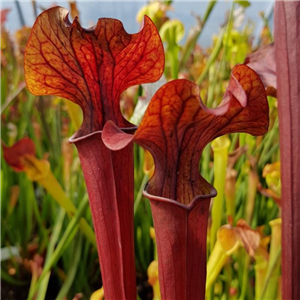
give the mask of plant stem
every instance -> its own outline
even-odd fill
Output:
[[[44,179],[38,181],[51,195],[63,209],[67,212],[69,216],[73,216],[76,212],[76,207],[66,194],[59,183],[56,179],[51,171],[50,170],[48,176]],[[91,243],[96,247],[95,235],[92,229],[85,219],[83,218],[82,218],[79,223],[82,231],[86,236]]]
[[[73,282],[80,263],[81,250],[82,246],[82,236],[78,233],[74,242],[73,252],[72,259],[72,263],[69,270],[65,281],[56,298],[56,300],[58,300],[62,299],[67,296],[69,290]]]
[[[201,85],[208,73],[210,67],[215,61],[223,46],[223,43],[224,29],[222,29],[219,35],[219,37],[215,46],[204,69],[199,77],[196,81],[197,85]]]
[[[243,263],[242,279],[241,286],[241,293],[239,299],[240,300],[248,299],[246,297],[246,295],[249,283],[248,279],[249,277],[249,272],[248,270],[250,262],[250,257],[244,250],[243,252],[244,256],[244,260],[239,262],[242,263]]]
[[[260,299],[274,299],[276,296],[277,289],[273,287],[277,287],[280,274],[280,270],[281,238],[281,218],[270,221],[269,223],[271,227],[272,231],[271,242],[268,265],[266,270],[266,274]]]
[[[29,300],[32,299],[35,293],[40,285],[41,282],[47,275],[52,266],[56,263],[63,253],[67,247],[73,239],[78,229],[78,223],[80,219],[85,212],[86,209],[88,205],[88,199],[86,196],[86,198],[82,200],[76,214],[69,224],[58,244],[56,248],[47,262],[44,267],[42,273],[39,278],[37,282],[31,290],[31,291],[28,297]]]
[[[140,188],[135,200],[134,207],[134,215],[135,215],[141,200],[143,196],[143,191],[145,186],[149,179],[149,178],[148,174],[145,174],[142,181]]]
[[[55,223],[51,236],[50,242],[48,245],[46,255],[45,264],[47,264],[52,255],[55,248],[55,246],[59,238],[61,231],[66,211],[61,208]],[[47,289],[49,280],[50,278],[51,273],[49,270],[45,276],[43,280],[41,281],[39,286],[38,289],[37,299],[44,299],[46,294]],[[30,288],[29,295],[33,292],[31,290]]]
[[[22,27],[25,26],[25,21],[22,11],[22,9],[21,9],[19,1],[15,0],[15,2],[17,9],[18,14],[20,22]]]
[[[203,17],[201,21],[201,25],[196,27],[195,32],[191,34],[191,37],[188,37],[188,39],[186,43],[182,52],[182,57],[180,61],[180,69],[185,65],[187,61],[197,42],[210,15],[217,1],[211,1],[213,0],[209,1],[209,2]]]

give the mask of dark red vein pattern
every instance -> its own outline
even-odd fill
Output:
[[[75,143],[78,150],[87,187],[96,235],[105,295],[105,299],[136,299],[136,286],[133,221],[134,182],[133,173],[133,146],[131,145],[117,152],[112,152],[102,143],[101,131],[106,121],[111,120],[124,129],[133,126],[121,115],[119,100],[120,93],[130,86],[143,83],[154,82],[161,77],[164,67],[164,57],[163,46],[155,26],[149,18],[145,17],[143,26],[140,32],[136,34],[127,34],[121,22],[113,19],[99,19],[94,29],[87,30],[82,28],[76,18],[72,24],[68,20],[68,12],[64,8],[56,7],[46,11],[40,15],[34,25],[25,53],[25,77],[28,88],[34,95],[57,95],[77,103],[83,110],[84,120],[80,129],[70,140]]]
[[[262,135],[267,132],[269,122],[268,111],[268,105],[264,87],[257,74],[251,69],[244,65],[239,65],[233,69],[228,89],[220,106],[214,110],[206,108],[199,97],[199,89],[197,85],[187,80],[175,80],[166,84],[158,90],[152,99],[141,123],[133,138],[138,143],[150,151],[155,161],[155,172],[148,185],[147,192],[153,195],[175,200],[186,205],[190,204],[196,196],[209,194],[211,187],[200,175],[198,171],[198,164],[202,151],[207,144],[218,136],[234,132],[244,132],[254,135]],[[115,131],[108,134],[108,130],[104,130],[104,140],[108,146],[114,149],[124,138],[125,144],[129,142],[125,134],[118,133],[118,138],[114,139]],[[110,122],[106,129],[113,126]]]
[[[265,134],[268,128],[268,107],[267,100],[263,85],[256,73],[249,68],[241,65],[233,69],[229,86],[220,107],[213,111],[204,107],[199,97],[199,88],[194,84],[185,80],[179,80],[171,82],[159,90],[152,100],[140,126],[135,135],[135,140],[152,152],[155,162],[155,172],[144,193],[150,200],[156,234],[159,262],[159,275],[162,299],[194,299],[205,299],[206,263],[206,243],[207,225],[210,200],[215,194],[214,188],[200,176],[198,169],[199,159],[206,144],[221,135],[233,132],[245,132],[256,135]]]
[[[25,77],[28,88],[34,95],[56,95],[70,100],[80,105],[84,114],[84,122],[76,137],[83,136],[92,132],[102,129],[107,120],[112,120],[117,123],[119,127],[127,127],[132,126],[122,116],[119,105],[119,97],[122,91],[133,85],[157,81],[162,74],[164,66],[164,53],[160,38],[152,21],[145,15],[144,24],[140,32],[136,34],[128,34],[119,20],[105,18],[99,19],[94,29],[82,29],[76,18],[72,24],[68,21],[68,11],[60,7],[55,7],[41,14],[34,25],[25,53]]]
[[[204,299],[206,274],[206,236],[210,199],[215,196],[216,192],[214,188],[200,176],[198,169],[199,160],[202,152],[207,143],[219,136],[233,132],[244,132],[256,135],[261,135],[267,132],[269,121],[269,112],[267,99],[264,87],[257,74],[251,69],[244,65],[239,65],[232,70],[230,82],[221,105],[214,110],[206,108],[201,102],[198,86],[187,80],[175,80],[168,83],[158,90],[151,100],[140,126],[132,137],[120,130],[111,122],[106,123],[103,132],[103,142],[112,149],[118,150],[135,141],[150,151],[155,161],[155,172],[145,189],[144,194],[150,200],[156,235],[159,265],[159,277],[162,299],[171,300]]]
[[[202,151],[207,144],[218,136],[234,132],[245,132],[255,135],[261,135],[267,132],[268,126],[268,105],[263,86],[255,72],[245,66],[240,65],[233,70],[228,89],[223,101],[222,105],[227,111],[223,113],[221,106],[215,111],[206,109],[201,103],[198,86],[188,80],[179,80],[168,83],[157,92],[152,100],[140,126],[135,135],[135,141],[148,149],[153,155],[155,162],[155,173],[148,186],[147,193],[175,200],[184,204],[189,204],[197,195],[207,195],[211,187],[199,176],[198,165]],[[247,102],[244,108],[236,98],[237,91],[239,87],[243,89]],[[240,87],[234,86],[238,80]]]

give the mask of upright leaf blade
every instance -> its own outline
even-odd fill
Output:
[[[281,160],[282,200],[282,299],[300,299],[300,258],[299,254],[300,242],[300,200],[299,202],[300,188],[299,182],[300,174],[300,159],[299,155],[300,143],[299,133],[300,129],[300,50],[300,2],[296,1],[277,1],[275,4],[275,13],[274,17],[275,21],[275,51],[277,75],[277,87],[279,118]]]

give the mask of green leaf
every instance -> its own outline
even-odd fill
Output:
[[[233,1],[236,3],[245,8],[249,7],[251,5],[250,1]]]

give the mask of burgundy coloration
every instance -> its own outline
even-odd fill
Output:
[[[194,300],[201,299],[205,299],[206,265],[207,219],[208,221],[209,208],[211,197],[216,197],[216,191],[211,187],[211,195],[195,198],[191,204],[187,206],[171,200],[153,196],[144,191],[144,195],[151,200],[150,201],[155,229],[155,233],[159,263],[159,280],[162,299],[171,299],[178,300],[189,299]]]
[[[127,146],[134,141],[150,151],[154,159],[155,165],[155,171],[144,191],[144,195],[150,199],[156,234],[159,265],[159,277],[162,299],[169,300],[178,299],[204,299],[205,293],[206,267],[206,241],[208,216],[210,199],[216,195],[215,189],[200,176],[198,169],[199,160],[204,147],[216,137],[233,132],[245,132],[254,135],[261,135],[267,132],[269,120],[268,104],[263,84],[256,73],[246,65],[239,65],[233,69],[229,85],[220,106],[215,109],[209,109],[203,105],[199,96],[199,89],[197,85],[187,80],[182,79],[169,82],[159,89],[150,102],[141,124],[133,136],[121,131],[112,121],[107,122],[103,130],[103,141],[110,149],[119,150]]]
[[[255,71],[260,77],[265,87],[272,87],[276,89],[277,86],[276,81],[276,69],[275,50],[274,43],[273,43],[260,48],[255,52],[250,54],[246,59],[244,63]]]
[[[133,149],[131,145],[117,152],[112,152],[105,147],[102,141],[101,131],[105,122],[112,120],[120,127],[127,131],[134,130],[134,126],[123,117],[120,108],[120,94],[128,87],[139,84],[153,82],[160,78],[164,69],[164,54],[162,42],[153,22],[146,15],[140,32],[133,34],[129,34],[125,31],[121,22],[114,19],[105,18],[99,19],[95,27],[88,29],[82,28],[76,17],[72,24],[68,19],[68,11],[60,7],[54,7],[44,12],[37,18],[25,51],[25,77],[28,88],[34,95],[56,95],[70,100],[78,104],[82,108],[84,120],[80,130],[69,140],[75,144],[78,150],[89,195],[100,260],[105,295],[105,299],[111,300],[118,299],[136,299],[136,285],[133,228],[134,175],[133,168]]]
[[[134,245],[133,210],[134,198],[133,191],[134,185],[133,176],[129,176],[133,173],[133,148],[132,144],[117,152],[112,152],[103,144],[100,132],[79,139],[71,140],[77,147],[87,187],[95,231],[102,274],[103,285],[105,289],[106,299],[135,299],[136,295],[135,284],[136,286]]]
[[[36,153],[35,146],[32,140],[28,138],[23,138],[15,143],[12,147],[8,147],[3,143],[2,143],[4,159],[15,171],[20,172],[24,170],[24,168],[21,160],[24,156],[28,155],[35,156]]]
[[[282,299],[295,300],[300,299],[300,258],[299,254],[300,244],[300,186],[299,182],[300,174],[300,1],[276,1],[274,18],[275,22],[275,53],[277,68],[277,87],[279,120],[281,163],[282,199]]]

